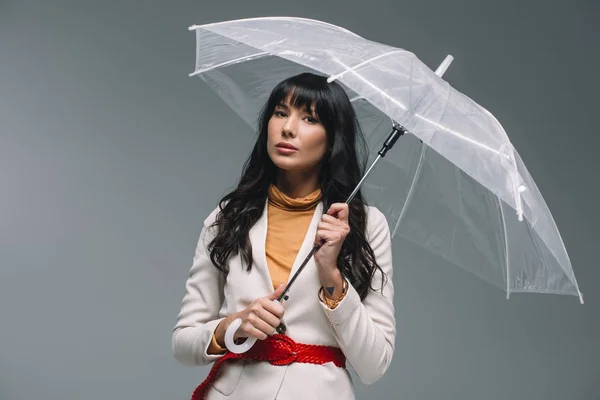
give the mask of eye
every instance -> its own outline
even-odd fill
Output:
[[[286,113],[280,110],[275,110],[273,114],[274,116],[281,117],[285,117],[286,115]]]
[[[315,118],[311,116],[307,116],[309,117],[306,117],[306,121],[311,124],[315,124],[320,122]]]

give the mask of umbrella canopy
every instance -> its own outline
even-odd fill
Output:
[[[189,27],[196,33],[196,67],[191,76],[198,76],[224,100],[254,131],[257,127],[258,116],[272,89],[282,80],[303,72],[311,72],[326,76],[342,85],[353,103],[363,131],[374,156],[388,136],[393,122],[401,125],[409,131],[380,163],[364,185],[364,196],[385,214],[394,236],[399,235],[412,241],[504,290],[508,296],[513,292],[549,293],[575,295],[584,303],[565,246],[551,214],[534,181],[501,125],[493,115],[467,96],[456,90],[409,51],[363,38],[343,28],[316,20],[286,17],[265,17],[220,22]]]

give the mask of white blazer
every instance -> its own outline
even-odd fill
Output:
[[[387,276],[387,282],[381,292],[381,273],[375,273],[372,288],[363,303],[351,284],[345,297],[335,309],[331,310],[319,300],[318,294],[321,284],[312,257],[288,293],[290,299],[283,303],[285,311],[282,321],[286,324],[287,334],[296,342],[340,347],[361,381],[366,384],[372,384],[382,377],[390,365],[394,351],[396,330],[393,300],[391,237],[388,224],[383,214],[374,206],[367,206],[367,235],[379,265]],[[226,280],[210,261],[207,245],[215,233],[206,228],[215,220],[218,207],[205,219],[185,288],[185,292],[172,337],[173,354],[178,361],[186,365],[206,365],[223,356],[207,354],[211,338],[219,322],[226,316],[244,309],[257,298],[270,294],[274,291],[267,265],[265,249],[268,199],[263,214],[250,231],[254,263],[251,272],[247,272],[239,254],[230,258],[228,276]],[[267,362],[233,360],[222,363],[218,376],[206,397],[210,400],[219,399],[242,400],[355,399],[351,377],[346,369],[335,366],[332,362],[322,365],[295,363],[285,366],[274,366]],[[317,206],[300,250],[293,265],[290,279],[311,249],[324,208],[322,202]],[[198,375],[198,385],[206,378]]]

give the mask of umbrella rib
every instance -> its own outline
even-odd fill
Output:
[[[407,51],[401,50],[396,50],[387,52],[371,58],[362,62],[339,73],[334,75],[330,75],[326,82],[330,83],[335,80],[340,78],[348,72],[354,71],[354,70],[370,63],[378,59],[397,53],[404,53]]]
[[[429,119],[415,112],[414,115],[430,124],[459,138],[491,152],[500,156],[500,152],[486,145],[469,138],[459,133]],[[375,85],[371,82],[355,71],[351,69],[338,59],[332,56],[333,60],[345,68],[359,79],[368,85],[384,97],[404,110],[408,111],[407,107]]]
[[[408,194],[396,223],[394,229],[392,233],[392,238],[394,238],[399,227],[401,221],[403,217],[414,192],[415,184],[417,180],[421,170],[425,152],[427,148],[423,143],[417,167],[410,186]]]
[[[537,236],[545,245],[549,252],[554,258],[557,262],[560,268],[565,274],[574,287],[577,291],[581,302],[583,305],[583,299],[577,282],[573,274],[569,273],[558,260],[558,258],[554,250],[551,249],[546,243],[542,237],[538,234]],[[542,252],[539,244],[533,231],[535,231],[533,224],[529,222],[526,226],[528,230],[536,249],[542,261],[548,270],[549,268],[546,258],[542,257]]]
[[[255,57],[261,57],[265,55],[269,55],[271,53],[264,51],[266,52],[261,52],[241,57],[231,60],[226,61],[206,68],[194,71],[194,72],[188,75],[191,77],[203,73],[207,72],[214,69],[222,67],[239,62],[245,61]]]
[[[500,216],[503,230],[504,240],[505,254],[506,276],[506,298],[509,299],[510,295],[510,289],[509,285],[510,281],[509,256],[508,237],[507,233],[506,224],[505,214],[502,205],[501,201],[496,194],[496,199],[498,203],[498,207],[500,211]]]

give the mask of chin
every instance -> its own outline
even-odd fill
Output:
[[[276,167],[283,170],[290,171],[291,171],[297,168],[297,163],[291,160],[287,159],[280,159],[284,157],[277,157],[277,156],[272,158],[272,160]]]

